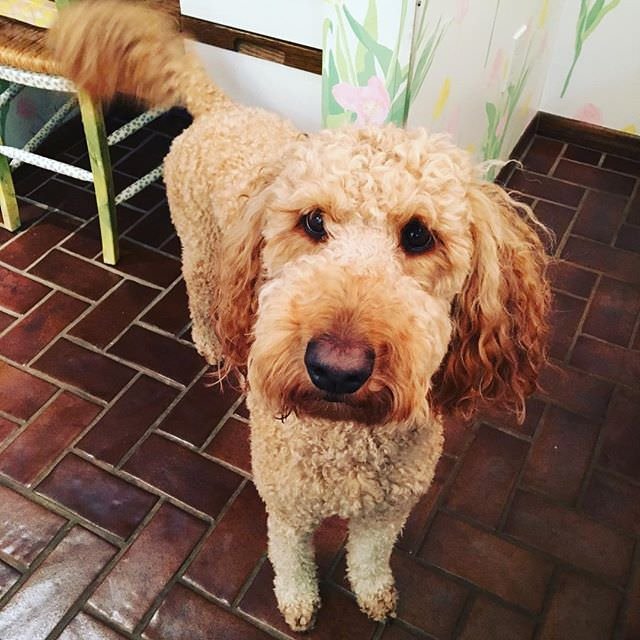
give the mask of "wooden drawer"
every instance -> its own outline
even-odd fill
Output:
[[[179,0],[182,15],[286,41],[320,49],[322,44],[323,0],[270,0],[266,2],[257,0]]]

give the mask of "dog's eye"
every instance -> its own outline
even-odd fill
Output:
[[[319,241],[325,238],[327,234],[324,225],[323,212],[319,209],[315,209],[303,215],[301,219],[301,225],[307,235],[313,239]]]
[[[401,232],[401,242],[402,246],[406,252],[415,254],[427,252],[435,246],[435,239],[431,232],[419,220],[414,218],[405,225]]]

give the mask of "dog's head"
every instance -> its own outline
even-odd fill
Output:
[[[548,286],[544,278],[545,254],[529,209],[515,203],[500,187],[479,180],[467,153],[455,148],[446,136],[429,136],[422,130],[407,132],[389,125],[383,128],[325,131],[295,143],[278,164],[263,169],[245,203],[244,213],[224,235],[219,251],[220,281],[214,314],[227,370],[249,366],[249,386],[277,415],[289,413],[370,424],[407,421],[431,408],[438,412],[470,414],[481,399],[522,410],[524,399],[533,389],[544,355]]]

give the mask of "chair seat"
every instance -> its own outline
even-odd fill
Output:
[[[6,18],[0,16],[0,64],[15,67],[27,71],[57,75],[57,66],[45,48],[45,40],[46,30],[38,28]]]

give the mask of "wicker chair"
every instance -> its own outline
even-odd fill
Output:
[[[56,64],[46,52],[44,44],[45,30],[55,19],[58,8],[67,4],[67,0],[0,0],[0,79],[9,84],[0,95],[0,109],[16,97],[25,86],[74,93],[73,97],[59,109],[22,149],[6,146],[0,138],[0,205],[4,226],[13,232],[20,227],[20,217],[11,172],[23,162],[94,184],[101,235],[103,259],[106,264],[115,264],[118,259],[118,244],[116,214],[116,205],[130,198],[162,175],[162,167],[157,167],[115,196],[108,147],[121,141],[163,113],[159,110],[146,112],[124,125],[107,137],[101,106],[82,91],[76,91],[72,83],[57,74]],[[91,171],[42,156],[32,152],[44,139],[78,107],[80,112],[90,158]],[[160,8],[175,14],[177,10],[177,0],[153,0]]]

